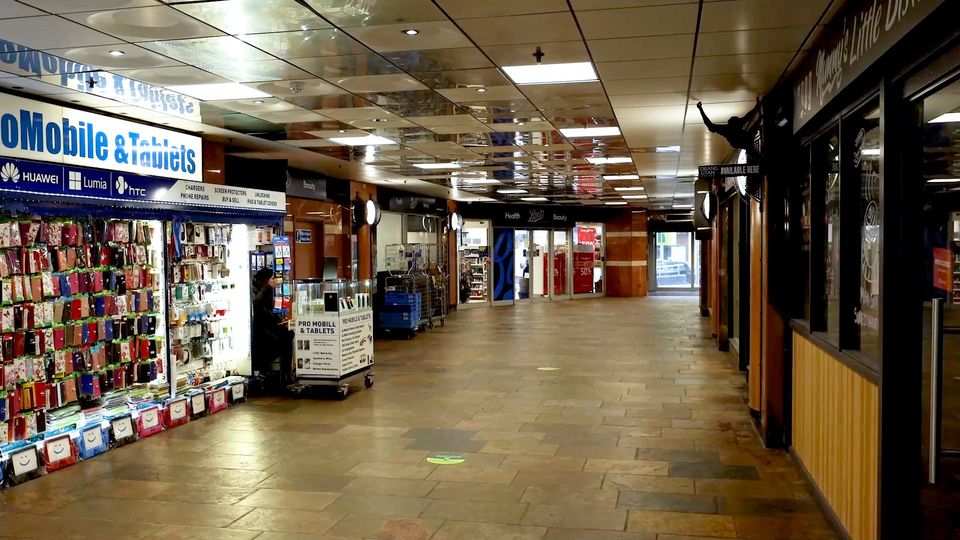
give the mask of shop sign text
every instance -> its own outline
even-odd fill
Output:
[[[840,17],[835,20],[834,35],[813,51],[794,87],[794,131],[798,130],[817,112],[901,38],[936,8],[944,0],[861,0],[851,2],[851,7]]]

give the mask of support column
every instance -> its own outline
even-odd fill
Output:
[[[606,269],[607,291],[608,296],[627,297],[646,296],[648,291],[647,280],[648,249],[647,226],[647,212],[622,211],[615,219],[607,223],[606,240]]]

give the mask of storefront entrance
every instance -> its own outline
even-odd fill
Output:
[[[514,234],[514,302],[527,301],[546,301],[570,298],[571,261],[569,254],[571,250],[570,241],[572,236],[570,230],[524,229],[515,229]]]
[[[653,245],[650,251],[653,255],[655,266],[653,289],[672,289],[677,290],[698,288],[700,283],[699,275],[700,263],[699,259],[700,253],[699,240],[694,239],[694,232],[658,232],[653,239]]]

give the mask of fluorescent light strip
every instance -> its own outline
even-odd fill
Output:
[[[464,184],[477,185],[499,184],[500,182],[499,180],[483,178],[464,178],[459,180]]]
[[[606,202],[603,204],[610,206],[620,206],[627,205],[628,203],[624,201],[608,201],[610,202]]]
[[[527,190],[519,189],[501,189],[496,191],[499,194],[524,194],[529,192]]]
[[[360,146],[383,145],[392,145],[397,144],[393,141],[383,137],[372,135],[365,135],[367,136],[338,137],[327,139],[332,142],[347,146]]]
[[[659,153],[676,152],[680,152],[680,145],[672,145],[670,146],[659,146],[655,148],[655,152]]]
[[[675,204],[674,203],[673,208],[682,209],[690,209],[694,208],[692,204]]]
[[[575,63],[541,64],[506,66],[502,66],[504,71],[517,85],[553,84],[562,83],[590,82],[598,80],[595,70],[590,62],[579,62]]]
[[[619,192],[636,191],[644,191],[644,187],[640,186],[635,186],[637,187],[615,187],[614,189]]]
[[[960,178],[938,178],[934,179],[930,179],[925,182],[929,184],[950,183],[960,183]]]
[[[639,180],[639,175],[633,175],[627,174],[629,175],[603,175],[602,178],[607,181],[628,180]]]
[[[632,157],[589,157],[585,159],[590,163],[595,165],[604,164],[613,164],[632,163]]]
[[[267,98],[272,97],[271,95],[247,86],[236,83],[217,83],[213,84],[204,84],[176,85],[165,87],[169,90],[195,98],[204,101]]]
[[[619,127],[613,126],[609,127],[597,127],[575,128],[565,128],[559,130],[561,134],[568,138],[600,137],[607,136],[619,136],[621,133]]]
[[[522,197],[521,200],[527,202],[546,202],[550,199],[548,199],[544,197]]]
[[[621,197],[626,200],[641,200],[649,198],[645,195],[625,195]]]
[[[869,148],[867,149],[863,149],[861,153],[862,155],[867,156],[879,156],[880,154],[880,149],[878,148]]]
[[[422,169],[434,170],[435,169],[457,169],[461,167],[460,163],[453,162],[448,163],[416,163],[412,166]]]
[[[929,123],[939,123],[960,122],[960,112],[952,112],[943,114],[929,121]]]

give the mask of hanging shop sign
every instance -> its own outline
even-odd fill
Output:
[[[322,179],[308,178],[296,176],[291,169],[286,185],[286,192],[288,196],[292,196],[310,199],[319,200],[327,199],[327,182]]]
[[[761,168],[759,164],[720,164],[716,165],[704,165],[699,167],[699,178],[723,178],[762,174]]]
[[[844,88],[853,81],[943,2],[943,0],[856,0],[848,3],[847,7],[829,26],[818,47],[810,51],[806,64],[800,71],[794,87],[794,102],[793,125],[795,133]]]
[[[575,220],[564,209],[544,208],[534,208],[514,206],[508,206],[497,210],[493,219],[494,225],[499,226],[522,228],[568,228],[573,226]]]
[[[10,157],[86,167],[96,167],[145,175],[154,175],[183,180],[202,181],[202,143],[199,137],[50,104],[4,95],[0,103],[0,154]]]
[[[0,193],[19,194],[25,196],[42,195],[127,202],[136,202],[175,206],[180,205],[238,209],[268,212],[285,213],[285,193],[164,178],[142,176],[127,173],[6,158],[0,157]]]

